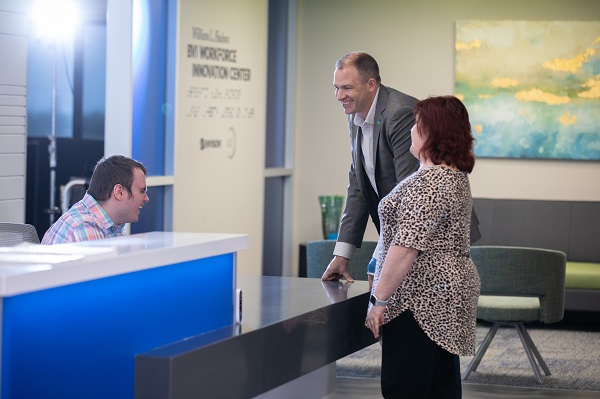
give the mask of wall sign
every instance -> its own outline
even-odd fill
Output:
[[[180,168],[187,171],[185,175],[194,177],[184,182],[176,181],[174,193],[174,228],[178,231],[193,231],[223,233],[245,233],[249,235],[250,248],[240,253],[238,259],[239,268],[261,273],[262,225],[264,186],[265,121],[267,52],[267,1],[231,0],[226,7],[212,1],[182,0],[179,7],[177,76],[175,114],[175,175]]]

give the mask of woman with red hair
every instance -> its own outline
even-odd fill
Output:
[[[472,200],[468,175],[474,167],[473,138],[467,110],[459,99],[453,96],[429,97],[417,103],[414,108],[416,123],[411,131],[411,152],[420,162],[420,169],[400,183],[380,202],[379,213],[381,224],[380,244],[382,249],[379,255],[366,322],[376,338],[382,337],[382,358],[381,381],[382,393],[385,398],[461,398],[459,355],[474,355],[477,302],[480,286],[479,276],[470,256],[470,242],[469,237]]]

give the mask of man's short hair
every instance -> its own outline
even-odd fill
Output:
[[[378,85],[381,84],[381,79],[377,61],[369,54],[362,52],[352,52],[347,54],[336,62],[336,69],[343,69],[350,66],[355,67],[364,82],[368,81],[371,78],[375,78]]]
[[[144,165],[130,158],[119,155],[111,155],[113,156],[104,157],[99,160],[94,169],[87,192],[98,201],[107,201],[111,196],[114,185],[121,184],[131,196],[132,193],[131,187],[133,182],[134,172],[136,168],[140,169],[147,176],[147,171]]]

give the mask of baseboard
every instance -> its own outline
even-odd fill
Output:
[[[600,312],[600,290],[566,289],[565,292],[565,311]]]

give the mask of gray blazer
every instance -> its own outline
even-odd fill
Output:
[[[376,105],[374,124],[373,141],[375,176],[377,193],[373,189],[365,170],[360,139],[359,128],[353,123],[354,115],[349,115],[348,119],[350,134],[352,157],[352,162],[349,173],[349,184],[347,189],[346,204],[341,220],[339,233],[337,241],[352,244],[360,248],[369,216],[370,216],[379,233],[380,223],[378,213],[378,202],[389,193],[398,183],[418,169],[419,161],[410,153],[411,139],[410,131],[416,122],[412,111],[417,99],[391,88],[381,85]],[[471,225],[471,242],[475,242],[480,236],[477,217],[473,211]]]
[[[349,115],[348,120],[350,133],[352,156],[352,162],[349,173],[349,182],[346,199],[346,204],[341,220],[338,241],[352,244],[357,247],[361,246],[369,215],[379,232],[379,218],[377,210],[380,199],[387,195],[398,183],[418,169],[420,163],[409,151],[411,144],[411,138],[410,131],[415,122],[412,110],[418,100],[394,89],[381,85],[376,105],[373,136],[375,178],[378,194],[373,189],[365,171],[358,126],[353,123],[354,115]]]

